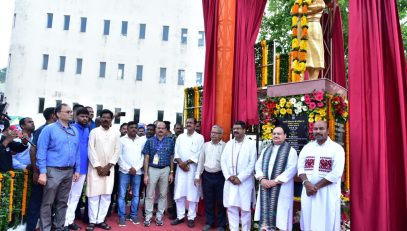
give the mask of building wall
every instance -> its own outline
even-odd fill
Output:
[[[204,31],[201,1],[181,0],[122,0],[118,1],[104,0],[71,0],[61,1],[47,0],[37,1],[22,0],[16,1],[15,14],[15,24],[13,29],[10,49],[11,59],[6,80],[6,96],[10,105],[8,114],[33,117],[38,127],[43,121],[42,115],[39,111],[39,97],[45,98],[45,107],[55,106],[57,100],[70,104],[74,102],[92,106],[96,112],[97,103],[113,111],[118,108],[127,113],[121,122],[132,121],[134,108],[140,109],[140,122],[149,123],[157,119],[157,110],[164,110],[164,120],[175,122],[177,112],[183,113],[183,88],[196,85],[196,72],[203,72],[204,66],[205,46],[198,46],[199,31]],[[160,67],[167,68],[166,84],[159,84]],[[106,78],[99,78],[99,62],[106,62]],[[136,81],[136,65],[143,65],[143,81]],[[177,83],[179,69],[185,70],[185,82],[180,87]],[[80,17],[87,17],[86,33],[80,33]],[[162,41],[163,25],[169,26],[169,41]],[[181,44],[181,28],[188,29],[187,44]],[[139,39],[139,24],[146,24],[145,39]],[[118,64],[125,64],[124,79],[118,79]],[[76,58],[82,58],[82,74],[76,74]],[[42,71],[43,54],[49,54],[48,69]],[[110,28],[109,35],[103,35],[104,20],[110,20]],[[65,71],[59,72],[60,56],[66,56]],[[128,22],[127,36],[121,35],[122,20]],[[53,13],[52,28],[47,28],[47,13]],[[70,15],[69,30],[64,30],[64,15]]]

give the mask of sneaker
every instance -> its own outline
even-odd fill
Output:
[[[188,224],[187,224],[189,228],[193,228],[195,225],[194,220],[188,220]]]
[[[137,216],[129,219],[134,223],[132,224],[140,224],[140,223]]]
[[[171,225],[176,225],[180,224],[184,222],[184,218],[180,219],[177,218],[171,222]]]
[[[74,223],[71,224],[67,226],[69,230],[79,230],[82,228],[80,226]]]
[[[211,225],[207,224],[202,228],[202,231],[208,231],[213,227]]]
[[[126,215],[126,218],[124,218],[128,221],[132,220],[131,219],[130,214]]]
[[[151,223],[151,220],[145,220],[144,222],[144,226],[147,227],[149,227]]]
[[[163,220],[161,219],[156,219],[156,225],[159,226],[163,226]]]
[[[119,227],[123,227],[126,226],[126,219],[124,218],[119,218],[119,222],[118,223]]]

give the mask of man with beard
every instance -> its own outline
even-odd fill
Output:
[[[18,153],[17,154],[13,156],[13,168],[16,169],[27,169],[31,170],[32,168],[30,157],[30,154],[31,144],[27,142],[28,148],[22,152]],[[34,121],[29,117],[25,117],[27,118],[22,118],[19,122],[20,127],[22,130],[21,132],[25,135],[26,139],[30,141],[32,140],[34,131],[35,129]],[[22,139],[19,140],[23,141]]]
[[[307,144],[300,153],[298,161],[298,174],[302,181],[303,186],[301,198],[301,230],[306,231],[340,231],[340,207],[341,185],[341,178],[343,173],[345,158],[344,149],[338,144],[331,140],[328,136],[328,125],[326,121],[319,121],[314,124],[313,133],[315,140]]]
[[[147,126],[146,133],[146,138],[148,139],[154,136],[156,132],[156,125],[152,124],[148,124]]]
[[[96,127],[96,124],[94,120],[93,122],[94,115],[94,111],[92,107],[90,106],[86,106],[87,111],[88,109],[89,115],[89,121],[88,125],[89,127],[89,131],[90,131]]]
[[[83,187],[86,177],[88,170],[88,152],[89,130],[88,123],[89,117],[89,113],[86,108],[82,107],[82,108],[77,109],[75,118],[76,122],[72,125],[77,128],[79,137],[80,164],[80,173],[78,181],[72,183],[71,191],[70,192],[68,202],[68,206],[65,219],[65,227],[71,230],[79,230],[81,227],[74,223],[75,216],[75,212],[78,203],[81,196]]]
[[[92,230],[96,227],[106,230],[110,230],[112,228],[104,221],[111,201],[111,195],[114,183],[115,169],[113,168],[119,159],[120,147],[120,133],[110,126],[113,118],[113,113],[109,110],[105,109],[101,111],[101,127],[98,127],[92,130],[89,137],[89,163],[86,190],[89,203],[89,224],[86,230]]]
[[[194,220],[196,216],[196,211],[199,200],[199,192],[198,187],[194,184],[194,180],[198,161],[201,150],[204,143],[204,137],[196,132],[195,131],[195,127],[196,121],[193,117],[186,120],[187,133],[180,134],[176,141],[174,158],[178,165],[175,178],[174,200],[176,201],[177,217],[170,225],[177,225],[184,222],[185,212],[185,202],[188,201],[188,227],[192,229],[195,225]]]
[[[121,123],[120,130],[120,136],[122,137],[126,135],[127,133],[127,123],[123,123],[122,125]]]
[[[234,138],[227,143],[221,157],[221,165],[223,174],[226,180],[224,187],[223,198],[223,203],[227,210],[229,225],[231,231],[239,231],[239,221],[241,218],[242,226],[242,231],[249,231],[251,227],[251,205],[254,187],[253,177],[253,173],[257,155],[256,154],[256,143],[245,136],[246,128],[246,124],[242,121],[236,121],[233,126],[233,132]],[[239,209],[241,216],[239,220]]]
[[[180,123],[176,123],[174,126],[173,130],[174,130],[175,137],[177,137],[181,134],[184,133],[184,128],[182,124]]]
[[[297,171],[297,152],[286,142],[287,134],[286,129],[281,126],[278,126],[273,129],[272,138],[273,136],[273,143],[271,144],[262,151],[260,156],[255,165],[256,173],[255,177],[259,180],[259,191],[256,202],[255,220],[260,221],[260,230],[276,230],[287,231],[292,230],[294,185],[294,181],[293,179]]]

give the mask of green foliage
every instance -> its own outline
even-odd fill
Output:
[[[403,42],[404,48],[404,52],[406,59],[407,57],[407,0],[397,0],[397,6],[400,22],[401,31]]]

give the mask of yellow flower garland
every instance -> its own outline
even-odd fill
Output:
[[[184,114],[183,118],[184,116],[183,121],[184,119],[183,124],[185,124],[186,119],[188,111],[187,106],[188,106],[187,103],[188,98],[187,95],[187,88],[185,88],[184,91]]]
[[[292,67],[291,76],[292,82],[297,82],[301,80],[301,75],[303,75],[306,69],[306,54],[308,47],[308,22],[307,17],[308,11],[308,7],[312,2],[312,0],[296,0],[292,8],[291,12],[293,16],[292,19],[292,37],[293,37],[291,45],[292,51],[291,53],[292,57]],[[301,30],[301,36],[300,41],[298,41],[298,23]],[[299,12],[301,7],[301,13]]]
[[[346,170],[345,190],[350,190],[350,158],[349,154],[350,150],[350,146],[349,141],[350,143],[349,125],[349,121],[348,119],[346,123],[345,127],[346,126],[345,130],[346,140],[345,159]]]
[[[199,91],[198,87],[194,87],[193,90],[194,88],[194,118],[197,120],[201,119],[199,117],[199,111],[200,107],[199,102]]]
[[[268,64],[267,66],[268,58],[268,45],[266,40],[262,40],[260,43],[262,48],[262,72],[261,70],[262,76],[262,87],[266,86],[268,83]]]
[[[10,191],[9,208],[9,222],[13,221],[12,220],[13,204],[14,185],[14,179],[15,175],[14,171],[9,171],[10,175]]]
[[[331,100],[332,102],[332,96],[329,96],[328,109],[328,114],[329,132],[329,136],[334,142],[335,138],[335,120],[333,114],[332,105]]]
[[[2,189],[2,184],[3,176],[0,172],[0,199],[1,201],[1,197],[2,193],[1,195]]]
[[[26,213],[26,202],[27,198],[28,182],[28,170],[24,169],[24,182],[23,191],[22,206],[21,211],[23,217]]]

